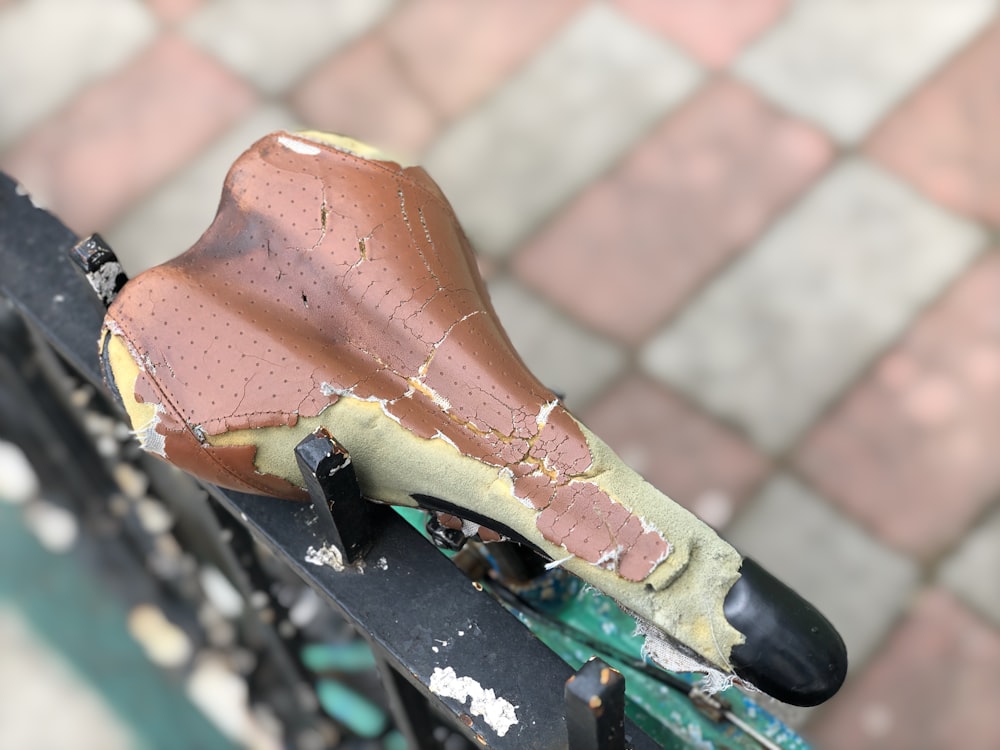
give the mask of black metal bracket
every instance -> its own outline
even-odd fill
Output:
[[[463,548],[467,542],[467,538],[463,532],[459,529],[454,529],[444,526],[434,512],[429,512],[427,518],[425,525],[425,529],[431,540],[438,548],[457,552]]]
[[[477,746],[496,748],[567,748],[567,727],[579,723],[564,701],[564,687],[573,670],[485,592],[475,588],[464,574],[389,507],[364,503],[364,511],[337,487],[348,475],[337,469],[337,458],[320,456],[324,444],[306,442],[296,459],[305,462],[307,481],[314,480],[313,503],[296,503],[204,486],[209,495],[250,532],[268,551],[285,564],[368,639],[378,657],[400,681],[396,691],[409,705],[417,693]],[[92,274],[98,258],[97,272],[112,262],[109,248],[96,241],[82,243],[51,214],[35,206],[16,182],[0,173],[0,291],[80,376],[102,388],[96,341],[109,295],[98,297],[75,265]],[[465,685],[476,684],[516,707],[516,722],[502,731],[474,709],[470,698],[441,689],[441,674],[453,674]],[[333,566],[310,552],[333,545],[346,560],[365,558],[365,566]],[[657,746],[628,720],[623,731],[636,750]],[[324,488],[324,465],[333,485]]]
[[[111,248],[99,234],[93,234],[78,243],[71,249],[70,257],[83,271],[94,292],[105,306],[109,305],[128,279],[121,264]]]
[[[315,433],[304,438],[295,448],[296,459],[314,507],[322,531],[345,565],[359,562],[372,545],[374,532],[369,511],[371,505],[363,499],[349,453],[323,428],[319,428]]]
[[[598,658],[592,658],[572,677],[567,681],[565,688],[567,729],[569,741],[569,750],[625,750],[625,679],[620,673]]]

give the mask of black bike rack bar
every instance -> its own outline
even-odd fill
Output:
[[[389,507],[364,503],[372,534],[350,528],[350,503],[344,504],[345,518],[335,496],[332,511],[325,487],[316,488],[323,502],[297,503],[230,491],[206,484],[205,489],[260,542],[347,619],[371,644],[380,663],[392,671],[387,688],[403,730],[418,747],[433,747],[432,738],[415,736],[427,729],[418,713],[421,699],[444,715],[476,746],[495,748],[567,748],[577,720],[572,709],[568,715],[563,689],[574,671],[486,593],[475,588],[465,575]],[[69,256],[78,244],[75,236],[51,214],[35,206],[18,184],[0,173],[0,290],[80,376],[103,388],[98,365],[97,339],[105,307]],[[515,706],[517,722],[502,733],[470,709],[470,701],[432,692],[432,679],[448,670]],[[624,739],[637,750],[657,746],[628,720],[624,724]],[[330,564],[321,551],[332,546],[341,553],[343,565]],[[312,459],[305,461],[309,472],[318,465]],[[614,748],[599,741],[591,747]]]

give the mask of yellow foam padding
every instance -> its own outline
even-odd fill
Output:
[[[402,166],[407,166],[402,160],[386,153],[375,147],[347,136],[312,130],[298,131],[294,134],[305,139],[329,146],[333,148],[365,159],[372,160],[394,162]]]
[[[102,350],[106,341],[109,363],[117,387],[134,431],[139,435],[145,427],[153,422],[156,412],[156,404],[139,403],[135,397],[135,386],[140,370],[139,364],[135,360],[122,338],[105,330],[101,345]]]
[[[293,452],[299,441],[322,425],[349,451],[363,492],[372,499],[399,505],[416,505],[410,493],[437,497],[513,528],[555,560],[564,558],[567,550],[544,539],[534,523],[538,512],[515,497],[511,480],[500,469],[466,456],[446,440],[418,437],[387,415],[379,403],[343,396],[316,417],[300,418],[294,427],[283,426],[241,430],[207,437],[214,446],[255,445],[257,470],[273,474],[301,487],[302,481]],[[690,647],[717,668],[728,672],[730,648],[743,642],[743,636],[728,623],[723,614],[723,599],[739,575],[741,555],[706,525],[643,480],[597,437],[581,425],[595,461],[587,477],[614,499],[635,512],[662,533],[672,546],[670,556],[643,582],[631,582],[610,571],[574,557],[563,564],[566,568],[618,601],[629,610]]]
[[[393,504],[415,506],[411,493],[433,496],[497,521],[521,534],[555,560],[564,558],[567,550],[544,539],[534,523],[538,512],[514,496],[511,478],[501,470],[463,454],[444,439],[418,437],[390,417],[378,402],[344,396],[315,417],[299,418],[294,427],[280,426],[240,430],[206,437],[212,446],[252,445],[256,448],[255,465],[258,472],[275,475],[301,487],[303,482],[295,460],[294,446],[318,428],[323,426],[349,451],[363,492],[371,499]],[[584,479],[598,485],[609,496],[641,517],[671,544],[670,554],[645,581],[631,582],[610,571],[574,557],[564,562],[564,567],[621,603],[625,608],[696,651],[708,664],[729,672],[730,649],[744,641],[743,636],[726,621],[723,611],[724,597],[738,577],[742,556],[706,525],[643,480],[584,425],[580,425],[594,460]],[[140,368],[122,337],[107,333],[109,365],[134,430],[142,437],[155,420],[157,404],[138,403],[133,392]]]

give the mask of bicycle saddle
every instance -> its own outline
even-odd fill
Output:
[[[755,685],[782,701],[803,705],[819,703],[838,690],[847,668],[844,644],[824,616],[631,470],[527,370],[498,322],[464,234],[442,192],[421,167],[402,167],[366,145],[333,135],[276,133],[261,139],[237,160],[228,174],[216,220],[189,251],[128,281],[109,309],[100,343],[107,381],[120,398],[145,449],[210,482],[234,489],[295,500],[307,498],[292,449],[321,425],[349,451],[364,495],[376,501],[441,510],[527,543],[616,600],[636,617],[651,659],[670,669],[708,672],[721,687],[734,679]]]

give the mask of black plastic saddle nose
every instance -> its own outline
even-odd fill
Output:
[[[728,621],[745,636],[745,642],[731,650],[731,662],[737,675],[778,700],[797,706],[816,706],[834,695],[845,680],[848,661],[845,644],[833,625],[813,606],[751,559],[743,558],[740,578],[729,591],[724,602],[724,612]]]

